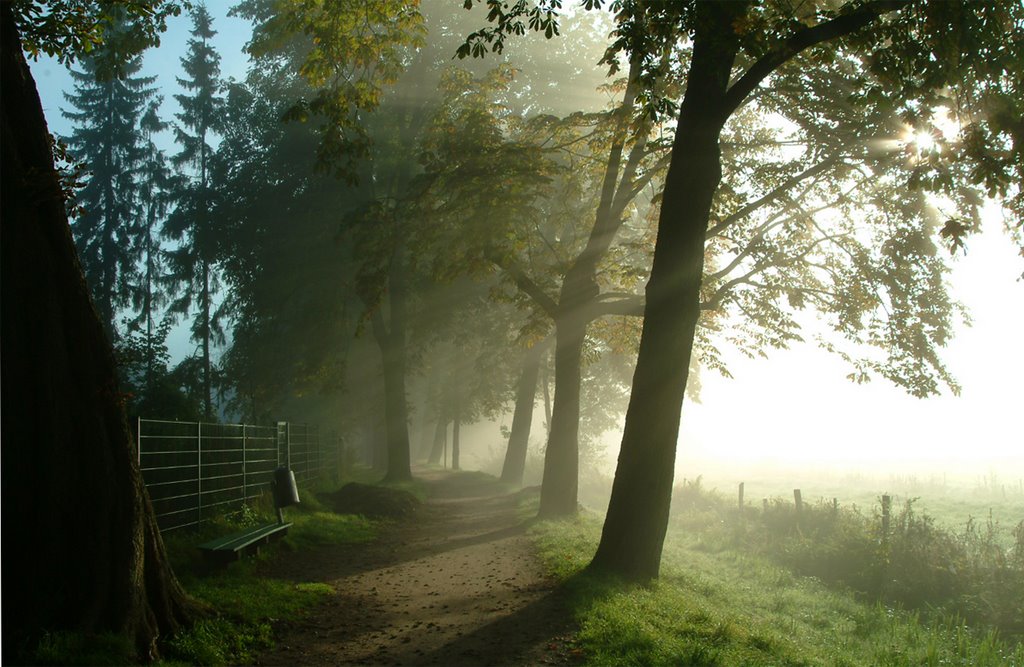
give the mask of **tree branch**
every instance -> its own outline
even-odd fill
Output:
[[[641,294],[602,294],[588,305],[585,312],[586,321],[590,322],[603,316],[612,315],[644,317],[645,296]],[[604,300],[604,298],[613,296],[619,297],[612,301]]]
[[[495,253],[488,253],[488,259],[508,274],[513,280],[519,289],[529,296],[539,306],[544,310],[547,315],[554,319],[557,312],[558,306],[554,299],[542,290],[517,264],[503,259]]]
[[[777,47],[764,55],[737,81],[727,91],[722,109],[725,118],[731,115],[760,84],[767,77],[775,70],[802,51],[818,44],[848,35],[868,25],[879,18],[883,14],[898,10],[910,4],[910,0],[876,0],[864,4],[851,12],[817,25],[799,30]]]
[[[728,227],[752,213],[761,207],[785,194],[796,185],[808,178],[815,177],[838,163],[841,158],[833,157],[819,163],[790,178],[758,199],[744,206],[708,229],[704,238],[709,239],[719,234]]]

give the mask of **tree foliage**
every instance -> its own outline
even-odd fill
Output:
[[[76,90],[64,96],[75,110],[62,113],[76,125],[65,141],[74,159],[87,165],[88,177],[75,195],[75,208],[79,213],[73,228],[85,274],[101,316],[110,334],[114,334],[118,310],[139,301],[139,259],[144,248],[141,238],[144,222],[141,179],[138,170],[147,158],[147,151],[139,132],[139,125],[148,104],[155,97],[154,78],[138,76],[142,63],[139,54],[122,61],[120,52],[101,45],[81,60],[82,71],[71,70]],[[106,31],[115,38],[125,24],[115,22]]]

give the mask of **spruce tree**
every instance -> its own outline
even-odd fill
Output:
[[[223,103],[219,67],[220,57],[209,41],[217,34],[213,29],[211,16],[204,5],[200,4],[192,11],[193,27],[187,55],[180,60],[187,78],[176,79],[186,92],[174,96],[182,108],[174,127],[175,139],[181,150],[171,160],[177,167],[189,167],[193,172],[180,188],[177,207],[165,226],[165,233],[180,244],[169,256],[171,279],[177,288],[178,296],[171,304],[171,311],[186,316],[195,307],[196,311],[191,328],[192,340],[200,345],[204,412],[207,419],[213,419],[211,367],[211,345],[215,338],[223,336],[213,309],[212,298],[220,286],[214,264],[216,256],[216,232],[209,213],[214,203],[210,177],[210,167],[213,150],[209,142],[220,130]]]
[[[137,169],[146,152],[137,126],[147,103],[155,96],[154,77],[137,77],[142,65],[142,55],[128,57],[114,49],[102,46],[80,61],[81,71],[71,70],[75,91],[64,96],[74,109],[61,111],[74,125],[72,132],[65,140],[76,159],[86,164],[88,177],[76,200],[83,211],[71,227],[92,297],[108,335],[117,339],[115,324],[118,309],[131,304],[140,273],[139,260],[142,245],[144,222],[140,210],[140,185]],[[124,28],[115,24],[108,29],[114,33]]]
[[[141,404],[152,398],[158,386],[165,383],[167,355],[166,340],[172,321],[160,317],[160,309],[166,304],[167,296],[164,288],[165,252],[158,237],[160,225],[166,220],[179,179],[172,171],[164,151],[156,145],[156,136],[169,127],[159,116],[159,108],[163,98],[158,97],[150,102],[140,122],[142,137],[142,158],[138,164],[140,217],[139,234],[139,269],[136,283],[131,293],[134,318],[125,318],[126,329],[118,343],[117,350],[122,379],[131,390],[134,400],[129,406],[131,414],[135,414]]]

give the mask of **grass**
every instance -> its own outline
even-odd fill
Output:
[[[192,531],[171,533],[164,538],[172,565],[186,591],[195,598],[215,610],[214,614],[167,641],[164,647],[165,665],[202,665],[251,664],[258,653],[273,646],[273,624],[277,619],[298,617],[330,598],[334,591],[329,584],[318,582],[296,582],[273,578],[266,574],[269,562],[288,553],[335,544],[363,542],[374,539],[378,524],[362,517],[336,514],[328,510],[317,500],[316,492],[329,489],[314,487],[300,492],[301,504],[286,510],[286,519],[294,525],[284,539],[265,548],[256,556],[231,563],[225,568],[210,572],[202,561],[196,545],[212,538],[250,526],[275,520],[269,498],[265,498],[241,511],[219,517]]]
[[[762,557],[743,554],[733,550],[712,550],[695,535],[671,535],[666,542],[661,579],[649,586],[629,586],[582,572],[600,537],[600,522],[591,514],[570,522],[542,522],[532,529],[544,562],[566,584],[580,628],[578,639],[588,665],[806,665],[854,666],[865,665],[1024,665],[1024,648],[1002,642],[994,632],[973,630],[955,618],[939,615],[925,621],[920,614],[863,602],[851,592],[829,588],[816,579],[796,575]]]

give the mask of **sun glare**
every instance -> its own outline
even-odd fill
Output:
[[[917,132],[912,135],[911,141],[918,153],[929,152],[936,148],[938,145],[931,133],[927,132]]]

